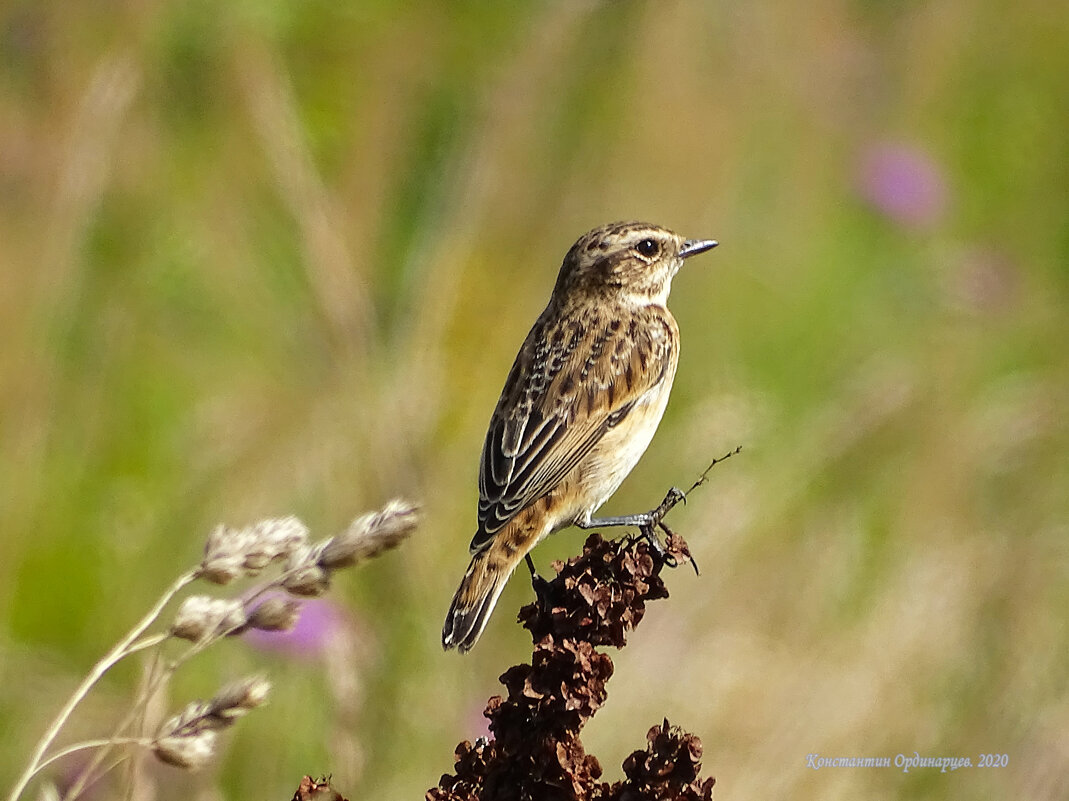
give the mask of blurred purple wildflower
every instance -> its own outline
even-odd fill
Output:
[[[299,616],[295,626],[290,631],[271,631],[249,630],[243,636],[253,647],[300,659],[318,659],[328,652],[330,644],[337,639],[348,625],[346,615],[338,605],[326,599],[309,599],[302,601]]]
[[[862,198],[877,211],[898,225],[909,228],[927,228],[937,223],[945,212],[948,191],[941,168],[927,151],[915,146],[883,142],[870,146],[864,151],[860,160],[858,179],[858,191]]]

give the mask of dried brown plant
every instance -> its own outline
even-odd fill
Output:
[[[625,779],[610,784],[601,781],[602,768],[596,757],[586,752],[580,737],[581,729],[605,702],[614,664],[602,646],[624,647],[627,633],[644,618],[646,602],[669,597],[660,573],[667,564],[681,565],[692,561],[683,537],[670,533],[662,556],[643,538],[608,541],[595,532],[588,538],[580,556],[554,565],[558,575],[550,581],[536,580],[537,601],[520,609],[520,621],[531,633],[534,647],[531,662],[510,668],[500,678],[508,697],[493,696],[485,710],[493,737],[463,742],[456,748],[455,774],[442,776],[439,785],[426,793],[427,801],[579,800],[711,799],[715,779],[700,777],[701,740],[664,721],[648,730],[646,748],[634,751],[623,763]]]

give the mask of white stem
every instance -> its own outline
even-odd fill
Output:
[[[148,746],[152,744],[152,740],[147,738],[125,737],[117,738],[90,740],[74,744],[53,754],[38,766],[38,771],[42,770],[52,763],[72,754],[80,751],[117,745],[135,745]]]
[[[42,762],[47,751],[74,710],[100,678],[115,664],[129,654],[136,641],[157,618],[170,600],[187,585],[196,579],[198,573],[191,571],[179,577],[138,624],[96,664],[72,695],[39,741],[27,766],[8,796],[8,801],[17,801],[33,778],[47,762]]]

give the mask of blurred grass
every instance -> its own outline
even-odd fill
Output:
[[[340,586],[361,644],[324,668],[256,654],[236,642],[177,681],[174,706],[266,661],[278,683],[273,705],[240,728],[219,768],[195,778],[167,774],[159,795],[286,795],[303,772],[329,772],[351,796],[418,797],[450,764],[455,741],[481,733],[480,711],[500,672],[526,653],[510,614],[531,592],[513,581],[480,648],[466,659],[440,653],[437,633],[473,528],[477,459],[485,424],[514,351],[547,297],[563,252],[586,228],[633,216],[722,241],[720,250],[678,277],[672,303],[685,337],[678,383],[660,435],[607,511],[643,508],[737,443],[745,446],[675,518],[704,568],[701,579],[682,574],[618,662],[608,707],[592,723],[588,744],[609,774],[664,713],[704,738],[707,769],[730,797],[1064,798],[1069,771],[1068,468],[1069,214],[1069,14],[1056,3],[943,1],[904,4],[545,3],[518,11],[481,4],[188,4],[67,6],[13,2],[0,11],[0,519],[0,783],[16,773],[47,718],[83,672],[199,550],[209,526],[295,511],[323,536],[393,494],[423,499],[427,523],[407,546]],[[866,152],[889,141],[928,155],[946,189],[946,210],[920,226],[904,226],[867,201],[858,177]],[[1008,752],[1010,767],[988,771],[804,770],[804,757],[913,753],[937,756]],[[138,676],[133,666],[105,683],[80,728],[109,719]],[[577,550],[575,532],[540,547],[539,564]],[[337,694],[355,680],[361,690],[344,704]]]

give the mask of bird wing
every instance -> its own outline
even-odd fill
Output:
[[[597,444],[608,430],[619,424],[637,404],[669,374],[677,349],[674,323],[664,307],[647,307],[624,320],[591,314],[561,318],[547,310],[531,330],[512,367],[487,432],[480,465],[479,527],[470,547],[473,552],[480,550],[521,510],[553,489]]]

